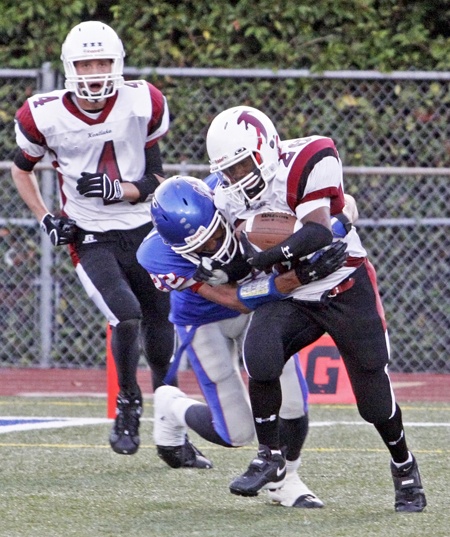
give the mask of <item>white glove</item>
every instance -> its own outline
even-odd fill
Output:
[[[203,282],[208,284],[214,287],[223,284],[227,283],[229,280],[227,273],[219,268],[220,264],[213,261],[207,257],[201,257],[200,262],[194,275],[194,279],[199,282]]]

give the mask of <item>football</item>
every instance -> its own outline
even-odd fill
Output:
[[[282,212],[266,212],[252,216],[247,220],[240,222],[236,229],[236,235],[239,241],[241,232],[245,230],[250,243],[259,249],[263,251],[282,242],[286,239],[301,227],[301,223],[297,219],[295,215]]]

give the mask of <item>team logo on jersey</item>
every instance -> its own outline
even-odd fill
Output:
[[[111,129],[105,129],[97,132],[89,132],[88,134],[88,138],[90,138],[104,135],[113,133]]]

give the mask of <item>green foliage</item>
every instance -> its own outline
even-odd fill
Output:
[[[37,3],[32,0],[3,0],[0,12],[0,64],[4,67],[37,67],[46,61],[58,64],[61,43],[71,27],[84,20],[101,20],[113,26],[123,38],[128,57],[128,66],[177,66],[294,69],[307,68],[315,71],[345,69],[375,69],[383,71],[415,69],[428,70],[447,70],[450,47],[450,9],[448,2],[413,0],[321,0],[284,1],[260,0],[237,0],[226,2],[209,2],[193,0],[161,0],[157,2],[143,2],[139,0],[73,0],[42,0]]]

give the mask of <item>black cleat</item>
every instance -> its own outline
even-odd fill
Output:
[[[212,462],[205,457],[190,441],[186,435],[186,440],[184,446],[184,461],[182,466],[188,468],[209,469],[213,467]]]
[[[110,444],[113,451],[119,454],[132,455],[138,451],[140,442],[139,433],[140,417],[142,414],[142,399],[141,395],[132,397],[119,393],[117,398],[116,415],[115,421],[109,437]]]
[[[232,494],[247,496],[257,496],[260,490],[269,489],[277,489],[284,485],[286,474],[286,461],[282,454],[272,454],[270,449],[266,446],[260,446],[256,458],[252,460],[246,472],[233,480],[229,487]]]
[[[398,469],[391,461],[391,471],[393,479],[395,491],[395,511],[400,512],[421,512],[426,507],[427,503],[422,485],[419,471],[416,459],[414,456],[412,462],[406,463]]]
[[[184,444],[180,446],[169,447],[161,446],[157,446],[157,455],[167,464],[173,468],[186,468],[209,469],[213,467],[213,463],[209,460],[191,443],[186,435]]]

